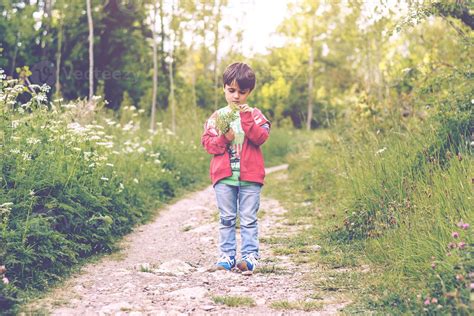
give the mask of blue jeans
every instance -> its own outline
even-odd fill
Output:
[[[237,213],[239,213],[240,219],[241,241],[241,252],[242,256],[253,254],[258,260],[259,256],[258,229],[257,214],[260,203],[260,194],[262,185],[256,183],[251,185],[241,186],[234,186],[221,183],[217,183],[214,187],[218,207],[220,215],[220,222],[219,231],[220,233],[219,244],[221,255],[236,256],[236,225]]]

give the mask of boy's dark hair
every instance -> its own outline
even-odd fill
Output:
[[[223,85],[231,85],[234,80],[235,80],[241,89],[250,89],[251,92],[254,89],[256,81],[255,73],[250,66],[244,63],[240,62],[236,62],[229,65],[226,69],[223,74]]]

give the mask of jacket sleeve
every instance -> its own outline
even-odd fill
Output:
[[[256,123],[252,112],[240,112],[241,118],[241,124],[247,138],[254,144],[258,146],[262,145],[269,137],[269,129],[263,127]],[[262,125],[269,122],[261,115]],[[254,111],[258,111],[256,108]]]
[[[210,122],[209,118],[204,125],[204,131],[201,137],[201,144],[209,154],[219,155],[220,154],[224,154],[227,146],[230,142],[224,135],[219,135],[216,130]]]

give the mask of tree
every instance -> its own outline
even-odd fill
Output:
[[[89,102],[92,102],[93,92],[94,94],[94,75],[93,71],[94,67],[94,63],[93,46],[94,38],[93,23],[91,5],[91,0],[86,0],[87,8],[88,27],[89,29]]]
[[[156,34],[157,36],[156,27],[156,17],[158,13],[157,3],[155,2],[153,9],[151,28],[153,36],[152,35],[153,55],[153,85],[152,89],[153,89],[152,97],[151,114],[150,129],[155,132],[156,129],[156,102],[157,96],[158,74],[158,68],[157,51]]]

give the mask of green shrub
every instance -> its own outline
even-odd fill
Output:
[[[101,101],[96,99],[96,110],[91,112],[86,103],[79,100],[65,104],[60,100],[50,103],[46,97],[48,86],[29,86],[34,92],[27,93],[28,89],[16,80],[5,81],[1,79],[0,87],[0,265],[6,265],[9,284],[0,283],[0,309],[14,311],[15,304],[24,300],[31,292],[43,290],[69,273],[73,267],[93,255],[112,251],[116,240],[130,231],[136,225],[150,218],[157,206],[178,195],[183,188],[202,184],[208,180],[208,156],[196,141],[183,139],[161,128],[154,134],[141,128],[139,121],[130,121],[124,124],[117,122],[112,115],[100,109]]]

